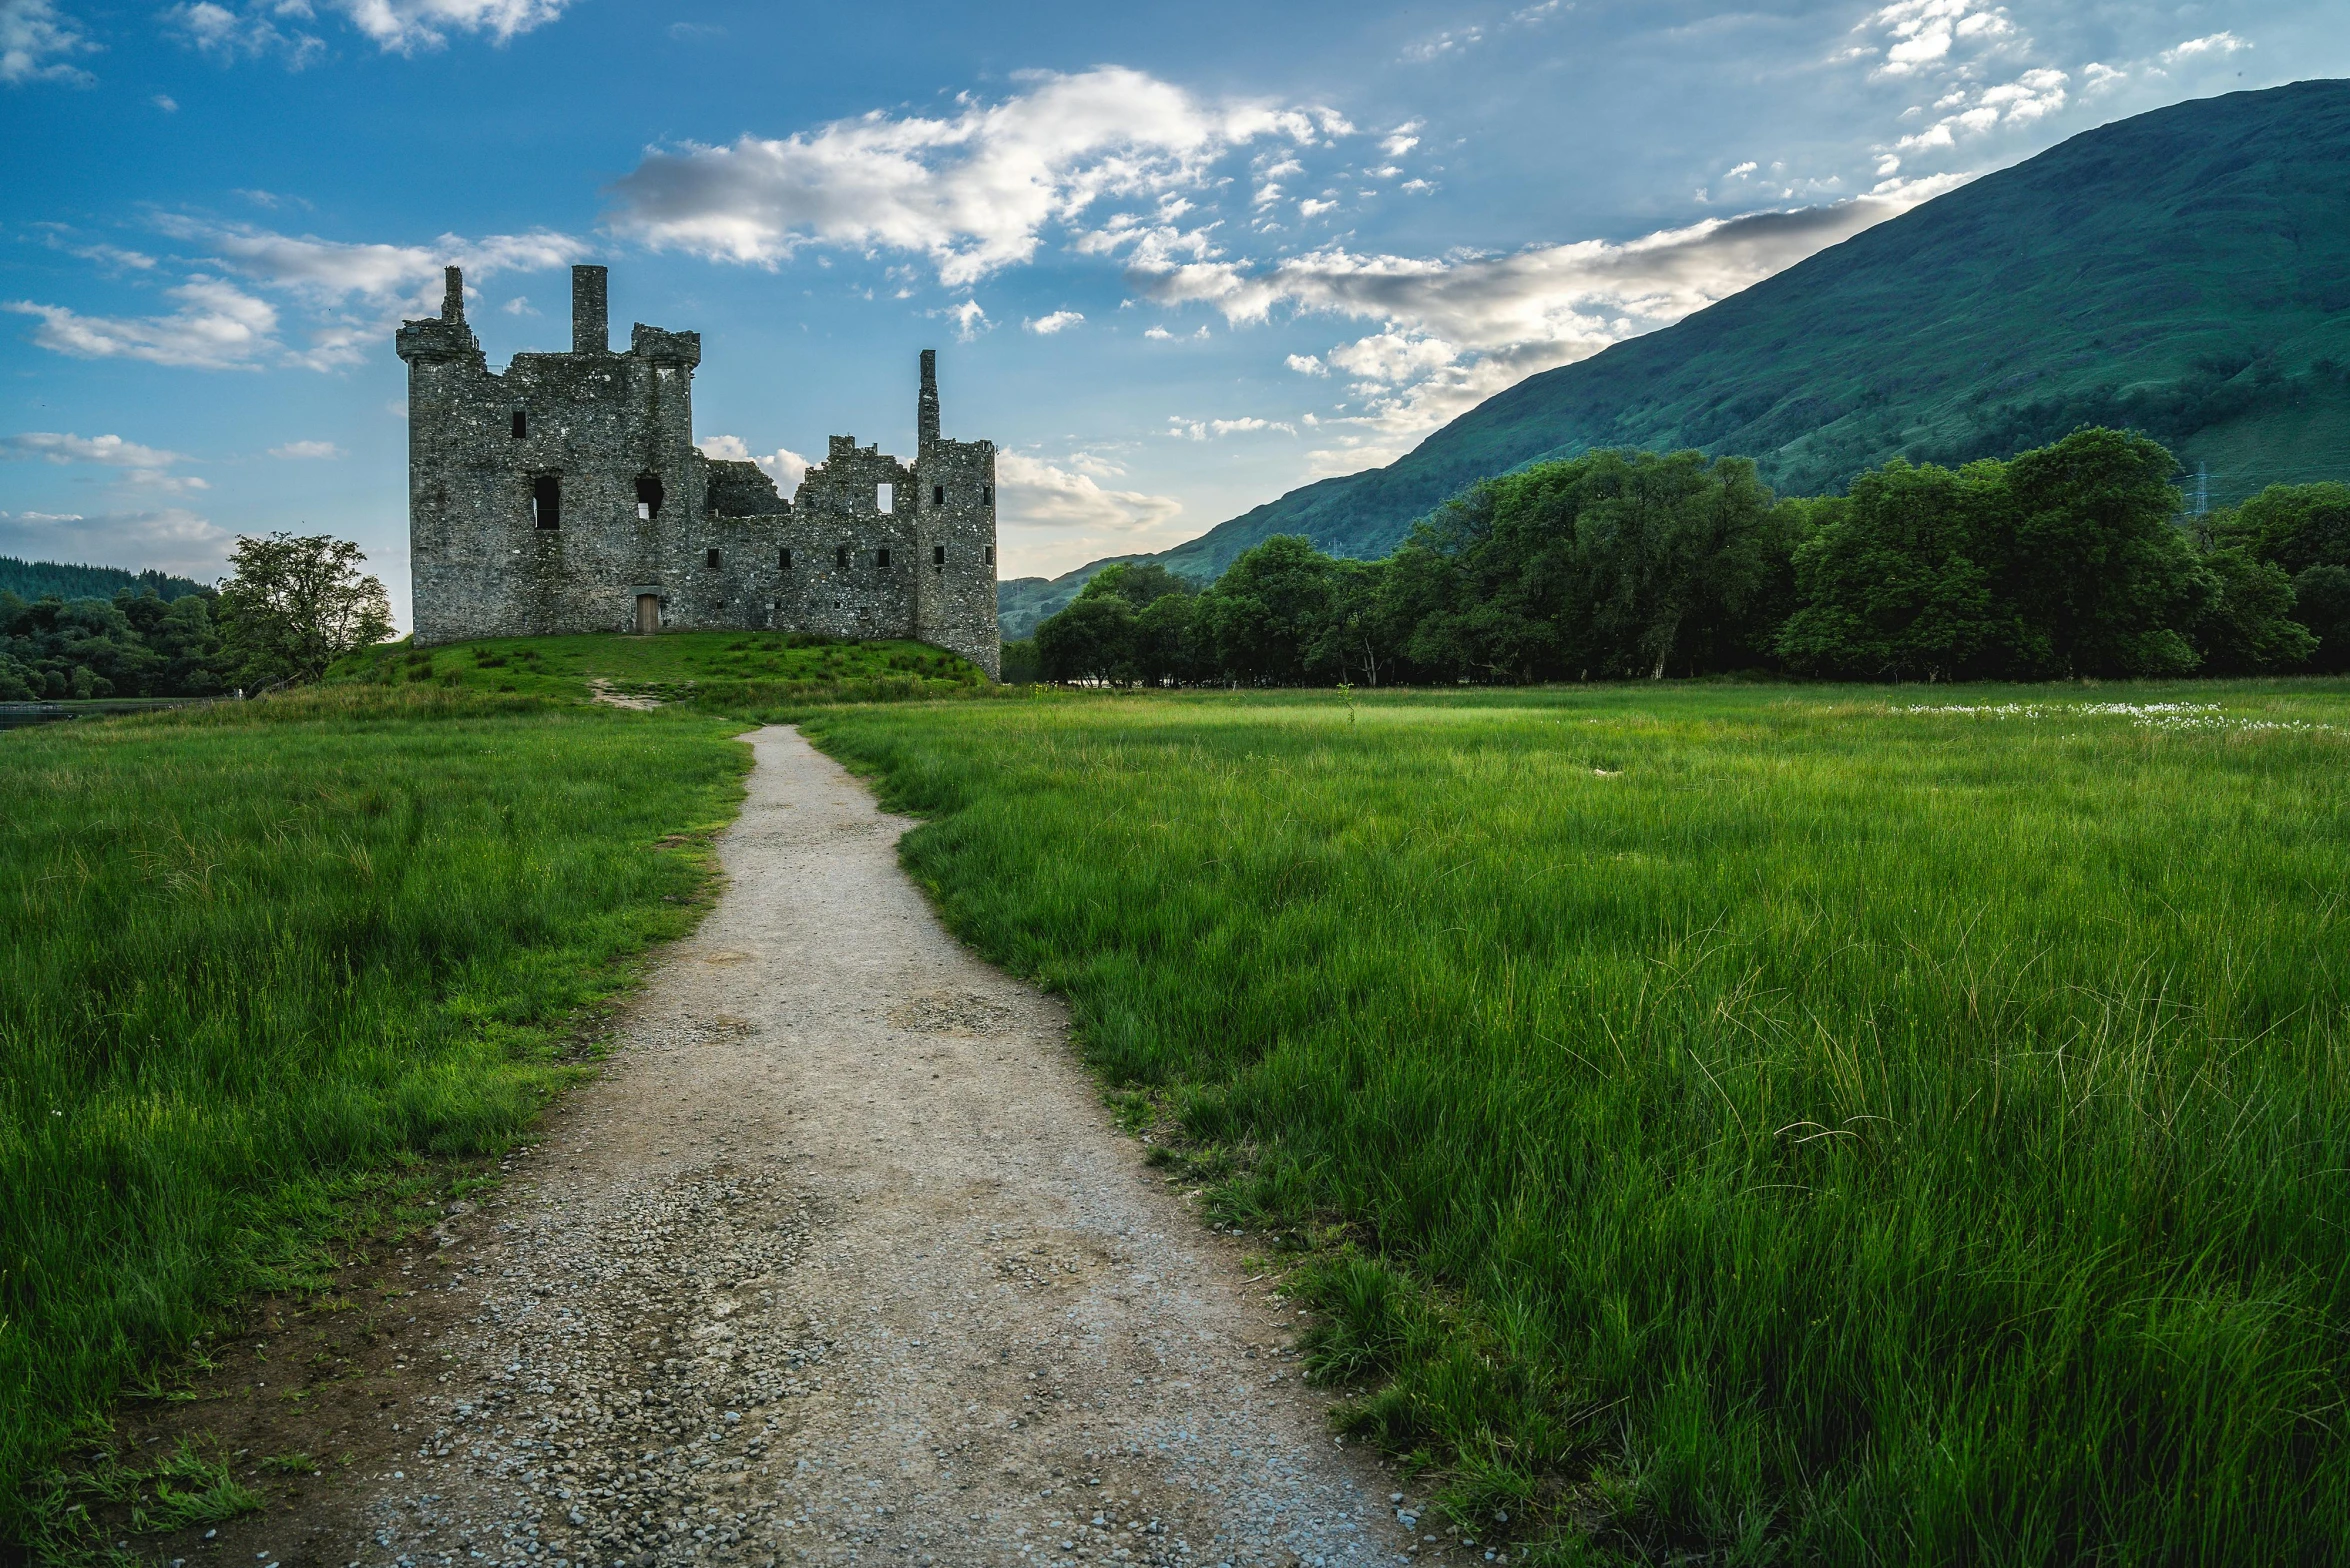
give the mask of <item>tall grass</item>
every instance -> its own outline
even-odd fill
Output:
[[[715,721],[552,706],[461,691],[344,688],[150,718],[0,736],[0,1538],[28,1533],[27,1483],[78,1426],[100,1418],[109,1396],[331,1227],[357,1186],[395,1161],[500,1148],[522,1130],[561,1070],[552,1050],[568,1016],[615,988],[625,956],[688,927],[706,870],[694,836],[731,812],[748,756]]]
[[[1229,1158],[1228,1210],[1266,1225],[1342,1222],[1354,1245],[1314,1271],[1321,1365],[1377,1387],[1351,1411],[1357,1429],[1445,1468],[1453,1504],[1480,1535],[1545,1520],[1553,1557],[1853,1563],[2313,1562],[2350,1539],[2350,687],[2305,682],[2074,694],[1683,689],[1474,697],[1069,699],[833,712],[808,727],[931,822],[904,851],[956,925],[986,951],[1068,993],[1101,1070],[1161,1097],[1209,1167]]]

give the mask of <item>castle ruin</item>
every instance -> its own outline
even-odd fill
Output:
[[[442,316],[403,324],[396,350],[409,367],[410,511],[415,637],[420,645],[496,636],[707,629],[789,629],[846,638],[910,638],[948,649],[999,675],[994,443],[942,438],[933,350],[922,351],[917,452],[911,465],[839,435],[788,501],[755,463],[707,458],[692,442],[691,378],[700,361],[700,334],[634,325],[626,353],[609,349],[604,266],[573,268],[573,346],[569,353],[518,353],[503,374],[492,372],[465,318],[460,268],[448,267]]]

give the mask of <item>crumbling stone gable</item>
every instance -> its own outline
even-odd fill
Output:
[[[923,351],[913,464],[837,435],[788,501],[754,463],[708,459],[692,444],[691,379],[702,355],[699,334],[635,325],[627,352],[610,350],[604,267],[573,268],[573,346],[568,353],[516,355],[503,373],[492,372],[465,318],[461,273],[448,267],[442,316],[402,325],[396,348],[409,367],[410,513],[417,642],[427,645],[487,636],[771,627],[859,638],[904,637],[943,646],[998,674],[993,443],[942,439],[934,351]]]

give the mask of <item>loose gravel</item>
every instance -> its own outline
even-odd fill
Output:
[[[609,1072],[577,1093],[553,1143],[519,1159],[496,1200],[445,1225],[435,1275],[468,1311],[393,1417],[415,1447],[353,1496],[355,1566],[641,1568],[690,1563],[1329,1565],[1487,1556],[1455,1535],[1419,1537],[1417,1510],[1369,1457],[1338,1444],[1290,1355],[1295,1317],[1141,1160],[1070,1053],[1059,1006],[983,965],[952,941],[896,862],[897,820],[790,729],[751,736],[758,760],[744,812],[718,843],[728,887],[696,938],[663,964],[620,1034]]]

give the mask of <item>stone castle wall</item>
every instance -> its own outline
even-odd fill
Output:
[[[700,360],[699,334],[635,326],[626,353],[609,350],[603,267],[574,268],[574,341],[570,353],[516,355],[504,373],[491,372],[464,316],[461,274],[450,267],[441,317],[404,324],[397,346],[410,371],[410,508],[416,640],[425,645],[490,636],[684,629],[791,629],[851,638],[905,637],[936,644],[999,674],[993,443],[944,440],[939,434],[934,352],[923,352],[916,455],[911,465],[838,435],[789,501],[754,464],[711,460],[692,445],[691,377]]]

